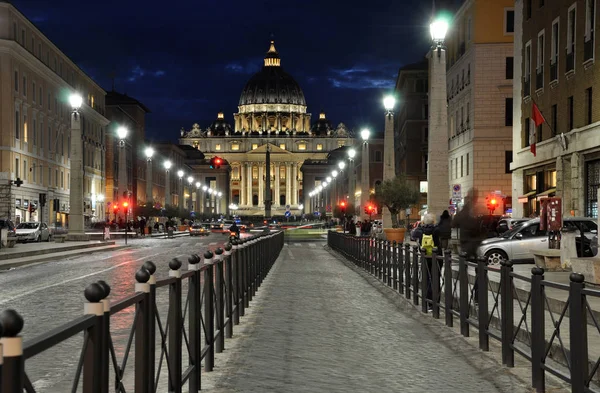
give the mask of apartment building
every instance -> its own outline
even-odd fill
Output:
[[[447,51],[448,135],[449,163],[449,198],[454,197],[454,204],[460,209],[467,191],[473,188],[478,189],[478,198],[475,205],[478,213],[488,213],[485,199],[492,196],[500,202],[494,214],[501,214],[511,211],[512,195],[510,165],[512,158],[512,130],[513,104],[512,100],[514,15],[513,0],[466,0],[455,14],[446,39]],[[452,191],[456,187],[461,190],[458,195]]]
[[[600,180],[600,111],[597,103],[600,98],[600,88],[595,61],[595,54],[598,48],[595,36],[597,21],[597,0],[516,0],[515,8],[515,81],[520,81],[514,85],[515,119],[513,127],[513,198],[514,212],[520,216],[539,215],[541,200],[550,196],[562,197],[563,215],[598,217],[598,188]],[[535,127],[530,120],[534,102],[547,122]],[[536,155],[531,152],[531,143],[535,143]]]
[[[396,94],[400,98],[395,124],[396,173],[406,176],[420,186],[422,198],[415,210],[414,217],[427,202],[427,171],[429,135],[428,128],[428,61],[424,58],[423,61],[402,67],[399,71],[395,87]]]
[[[0,76],[3,87],[0,91],[0,170],[3,178],[13,180],[20,179],[24,182],[19,188],[6,182],[0,186],[0,216],[19,221],[39,220],[51,223],[67,224],[69,208],[70,160],[70,121],[71,109],[68,102],[69,95],[75,91],[84,97],[84,103],[80,111],[82,123],[84,163],[84,216],[88,223],[104,216],[104,137],[108,121],[104,116],[104,102],[105,92],[27,19],[22,13],[9,3],[0,2]],[[38,200],[43,193],[47,201],[46,206],[42,208]]]

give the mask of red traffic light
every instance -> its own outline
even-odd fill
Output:
[[[216,158],[215,161],[216,164],[221,164],[221,159],[220,158]]]
[[[493,205],[496,205],[497,203],[496,199],[491,199],[490,203]]]
[[[123,207],[126,208],[130,205],[129,204],[128,202],[123,202]]]
[[[343,200],[341,203],[340,201],[340,207],[344,208],[345,206],[346,208],[346,204]]]
[[[116,205],[113,205],[113,210],[118,210],[118,205],[114,204]]]

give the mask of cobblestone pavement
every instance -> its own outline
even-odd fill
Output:
[[[370,283],[368,278],[345,265],[341,260],[321,247],[298,247],[286,245],[279,259],[251,305],[252,315],[244,318],[243,338],[227,350],[224,359],[217,358],[215,371],[204,374],[203,391],[218,392],[484,392],[530,392],[526,381],[504,368],[492,357],[466,342],[454,332],[427,317],[423,318],[406,302],[401,303],[398,296],[385,296]]]

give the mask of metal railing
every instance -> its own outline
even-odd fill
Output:
[[[571,272],[569,285],[544,280],[544,269],[534,266],[529,277],[515,273],[511,261],[503,262],[500,267],[488,266],[483,258],[473,262],[467,261],[463,253],[456,261],[449,250],[435,250],[430,258],[419,247],[376,239],[328,232],[328,245],[345,256],[349,260],[407,298],[437,319],[443,310],[446,326],[453,327],[456,318],[462,335],[468,338],[471,326],[478,330],[479,349],[489,351],[489,338],[499,341],[501,346],[502,364],[514,368],[515,353],[531,363],[531,384],[539,392],[545,392],[546,372],[571,385],[571,392],[600,392],[599,380],[600,358],[597,347],[591,348],[588,342],[588,327],[600,334],[599,312],[591,308],[588,298],[600,298],[600,290],[586,288],[583,275]],[[566,301],[557,304],[548,295],[547,291],[558,291],[566,296]]]
[[[224,247],[204,253],[204,264],[200,264],[201,258],[197,255],[189,256],[187,271],[182,271],[182,262],[175,258],[169,262],[169,277],[161,280],[155,279],[156,265],[147,261],[135,274],[136,281],[134,294],[111,304],[109,300],[110,288],[104,280],[91,284],[85,289],[84,315],[24,343],[20,334],[24,321],[15,310],[4,311],[0,316],[0,393],[36,393],[25,369],[28,360],[72,337],[83,334],[83,343],[72,382],[71,392],[82,391],[88,393],[126,392],[126,377],[133,382],[133,391],[146,393],[158,391],[161,370],[166,366],[168,391],[180,393],[186,383],[188,392],[199,392],[201,382],[201,362],[205,371],[213,371],[216,353],[222,352],[225,346],[225,338],[233,337],[233,326],[238,324],[253,297],[283,248],[283,232],[277,232],[234,241]],[[125,328],[130,331],[122,357],[118,359],[111,331],[111,317],[131,311],[134,307],[132,325]],[[168,288],[168,311],[165,319],[161,319],[156,294],[162,288]],[[129,376],[126,372],[130,355],[134,369]],[[160,351],[157,363],[156,348]],[[185,283],[187,294],[182,289]]]

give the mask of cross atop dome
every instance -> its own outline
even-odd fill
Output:
[[[280,65],[280,59],[279,54],[276,49],[274,45],[274,41],[272,40],[271,40],[269,49],[265,57],[264,62],[264,66],[267,67],[279,67]]]

